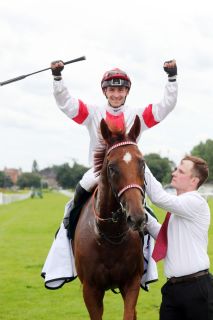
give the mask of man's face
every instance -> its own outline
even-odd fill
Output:
[[[177,190],[177,194],[180,194],[185,192],[192,191],[197,189],[198,178],[194,176],[193,171],[193,162],[189,160],[182,160],[180,164],[177,168],[172,174],[172,178],[171,185]]]
[[[109,103],[113,108],[117,108],[124,104],[125,102],[126,96],[128,95],[129,89],[126,87],[107,87],[104,92],[107,98]]]

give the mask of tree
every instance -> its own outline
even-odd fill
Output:
[[[213,140],[209,139],[204,142],[206,143],[201,142],[192,149],[191,154],[191,155],[200,157],[207,161],[209,168],[209,176],[208,181],[211,182],[209,181],[213,182]]]
[[[9,188],[13,186],[13,183],[10,177],[6,175],[5,174],[5,173],[1,171],[0,174],[0,187],[3,188]]]
[[[38,164],[36,160],[34,160],[32,166],[32,173],[39,173],[39,169]]]
[[[59,185],[65,189],[70,188],[75,188],[78,182],[79,182],[83,175],[88,169],[88,168],[75,162],[74,163],[72,167],[70,167],[68,163],[66,163],[61,166],[55,166],[56,175],[56,179]]]
[[[80,180],[84,174],[89,168],[86,167],[82,165],[77,163],[78,162],[74,162],[73,166],[72,167],[72,175],[73,183],[73,187],[77,186],[76,185]]]
[[[161,158],[160,155],[159,155],[155,153],[150,153],[152,154],[149,154],[144,157],[147,164],[150,169],[157,180],[164,184],[170,183],[171,179],[171,173],[174,168],[174,163],[167,158]]]
[[[66,163],[60,166],[55,167],[56,173],[56,179],[58,183],[61,187],[65,189],[70,188],[72,183],[71,182],[72,178],[71,169],[68,163]]]
[[[32,188],[30,187],[40,188],[41,184],[41,179],[37,174],[33,173],[23,173],[18,179],[17,184],[21,189],[26,188]]]

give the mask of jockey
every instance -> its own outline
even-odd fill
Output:
[[[145,107],[129,107],[126,103],[126,99],[129,93],[131,86],[131,81],[128,75],[120,69],[116,68],[109,71],[105,72],[101,81],[101,88],[107,100],[107,104],[100,106],[96,106],[87,104],[82,101],[71,96],[63,81],[61,72],[64,68],[62,60],[51,62],[51,68],[54,81],[53,83],[54,95],[58,107],[62,111],[71,119],[78,124],[86,127],[90,136],[89,159],[91,166],[94,152],[103,142],[101,135],[100,137],[99,127],[101,119],[104,118],[109,125],[121,129],[126,128],[127,133],[132,125],[137,114],[141,122],[141,131],[138,140],[142,132],[154,126],[163,120],[174,108],[176,104],[178,87],[176,82],[177,68],[175,60],[166,61],[163,68],[168,75],[168,81],[165,86],[163,99],[160,102],[149,104]],[[77,185],[73,199],[67,203],[65,211],[64,225],[68,230],[68,234],[69,238],[73,239],[76,226],[81,208],[91,194],[98,182],[98,178],[94,173],[93,167],[84,174],[84,175]]]

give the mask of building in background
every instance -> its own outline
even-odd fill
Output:
[[[22,170],[21,169],[7,168],[5,166],[4,170],[4,174],[7,176],[9,176],[15,186],[16,182],[17,184],[18,177],[22,174]]]

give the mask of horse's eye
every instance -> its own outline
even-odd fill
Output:
[[[139,162],[139,166],[140,170],[144,170],[145,163],[143,159],[140,159]]]
[[[108,170],[109,170],[109,174],[112,176],[116,174],[118,171],[119,170],[117,170],[115,165],[109,165]]]

